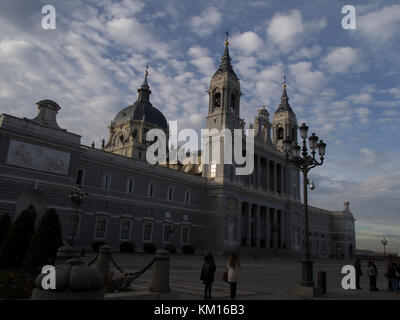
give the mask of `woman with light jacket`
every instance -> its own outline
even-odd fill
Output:
[[[230,296],[233,301],[236,297],[236,293],[237,285],[240,275],[240,262],[236,254],[234,252],[228,260],[227,266],[227,270],[228,274],[227,280],[230,285]]]

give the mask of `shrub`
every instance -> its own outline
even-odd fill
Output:
[[[134,243],[127,241],[126,242],[122,242],[120,245],[120,252],[127,253],[134,253],[135,249],[135,247]]]
[[[93,242],[91,246],[93,251],[97,253],[99,250],[101,246],[105,245],[107,244],[103,241],[97,241]]]
[[[18,269],[22,267],[22,263],[25,256],[29,247],[30,242],[35,230],[35,222],[36,214],[34,208],[30,207],[29,209],[23,211],[16,219],[12,225],[4,241],[0,250],[0,267],[5,268],[14,268]]]
[[[10,269],[8,270],[0,270],[0,299],[30,299],[32,291],[35,286],[34,281],[34,277],[30,276],[31,275],[25,273],[20,270],[14,270]]]
[[[176,249],[175,246],[171,245],[172,244],[168,244],[163,248],[166,250],[171,254],[175,254],[176,253]]]
[[[48,264],[53,264],[58,248],[63,245],[62,238],[62,232],[59,217],[54,209],[50,209],[42,216],[37,229],[32,239],[23,263],[23,269],[29,272],[36,274],[40,272],[42,266]]]
[[[0,217],[0,248],[3,243],[11,227],[11,220],[10,215],[6,214],[5,214]]]
[[[191,245],[184,245],[182,248],[182,253],[187,254],[194,254],[195,252],[195,248]]]
[[[143,247],[143,251],[146,253],[155,253],[157,249],[155,245],[152,243],[146,243]]]

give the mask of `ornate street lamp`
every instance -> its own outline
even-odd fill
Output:
[[[310,258],[309,235],[308,207],[307,188],[308,180],[307,175],[310,170],[315,167],[323,164],[326,146],[322,139],[318,143],[318,137],[314,133],[308,138],[308,127],[304,122],[300,128],[300,134],[303,141],[302,148],[297,143],[286,138],[283,142],[283,144],[286,160],[296,166],[302,171],[303,175],[304,208],[304,224],[305,228],[304,241],[304,258],[302,261],[302,279],[301,286],[308,287],[314,287],[313,274],[313,262]],[[319,150],[320,162],[315,158],[317,148]],[[307,137],[309,141],[309,147],[311,151],[311,154],[308,153],[307,144]]]
[[[384,261],[385,259],[386,252],[385,248],[388,242],[384,237],[381,241],[382,244],[384,249]]]
[[[88,193],[82,191],[81,186],[78,186],[75,191],[70,192],[69,197],[69,198],[75,206],[75,212],[73,216],[72,217],[72,227],[70,244],[73,248],[74,244],[74,239],[76,232],[77,225],[78,211],[81,204],[87,199],[88,195]]]

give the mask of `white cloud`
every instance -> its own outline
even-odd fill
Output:
[[[386,41],[392,38],[399,33],[400,29],[400,5],[393,5],[384,7],[379,10],[371,12],[365,15],[358,17],[357,28],[361,31],[364,36],[372,40],[382,41]]]
[[[323,72],[316,70],[312,70],[312,62],[302,61],[295,64],[289,65],[289,69],[290,75],[289,82],[292,78],[295,80],[294,87],[298,90],[304,94],[309,95],[314,95],[316,91],[324,85],[327,80]]]
[[[215,72],[214,61],[209,57],[209,53],[208,49],[197,46],[194,46],[189,49],[188,53],[189,55],[192,59],[190,62],[198,68],[198,71],[202,73],[207,76],[211,77],[213,72]]]
[[[277,13],[267,24],[267,31],[268,39],[277,45],[279,49],[286,53],[290,51],[299,45],[312,34],[326,27],[327,23],[326,19],[323,18],[307,22],[303,22],[303,19],[301,11],[296,9],[291,11],[287,14],[281,13]]]
[[[236,49],[236,48],[246,54],[252,53],[258,51],[263,46],[263,42],[262,40],[255,32],[251,31],[248,31],[241,34],[235,34],[230,40],[230,42],[232,46],[232,48]]]
[[[327,56],[322,59],[322,65],[332,73],[340,73],[347,72],[352,66],[352,70],[354,70],[354,66],[359,62],[359,56],[356,50],[350,47],[339,47],[341,48],[336,48],[331,51]]]
[[[190,25],[193,31],[200,36],[207,36],[218,27],[222,20],[222,14],[218,10],[218,8],[214,7],[210,7],[205,10],[199,15],[192,18],[190,22]]]

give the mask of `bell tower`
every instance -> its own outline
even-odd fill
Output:
[[[232,67],[229,52],[229,48],[228,33],[226,33],[225,48],[218,68],[212,77],[210,83],[210,87],[207,92],[209,96],[209,107],[208,114],[206,118],[206,127],[210,132],[207,138],[209,142],[208,148],[209,156],[209,164],[204,165],[203,176],[210,179],[221,182],[234,179],[234,175],[233,152],[231,161],[226,161],[224,152],[225,144],[229,142],[224,134],[229,134],[232,138],[232,151],[233,151],[234,129],[243,129],[244,125],[244,121],[240,117],[240,97],[242,94],[240,90],[240,82]],[[215,143],[211,142],[216,139],[220,140],[219,159],[217,164],[213,163],[211,155],[213,151],[218,150]]]
[[[210,87],[207,93],[209,94],[209,109],[207,118],[207,128],[212,129],[214,128],[220,130],[225,128],[233,130],[234,129],[238,129],[242,127],[242,122],[240,118],[240,97],[242,94],[240,90],[240,83],[239,79],[235,73],[231,64],[231,59],[229,53],[229,48],[228,33],[226,33],[225,47],[221,62],[217,70],[211,79]]]
[[[294,142],[297,142],[297,128],[298,128],[296,116],[291,107],[289,103],[289,99],[287,93],[287,89],[286,78],[284,75],[283,87],[283,91],[280,104],[273,117],[272,134],[273,139],[273,143],[277,148],[281,152],[283,152],[283,141],[288,138]]]

